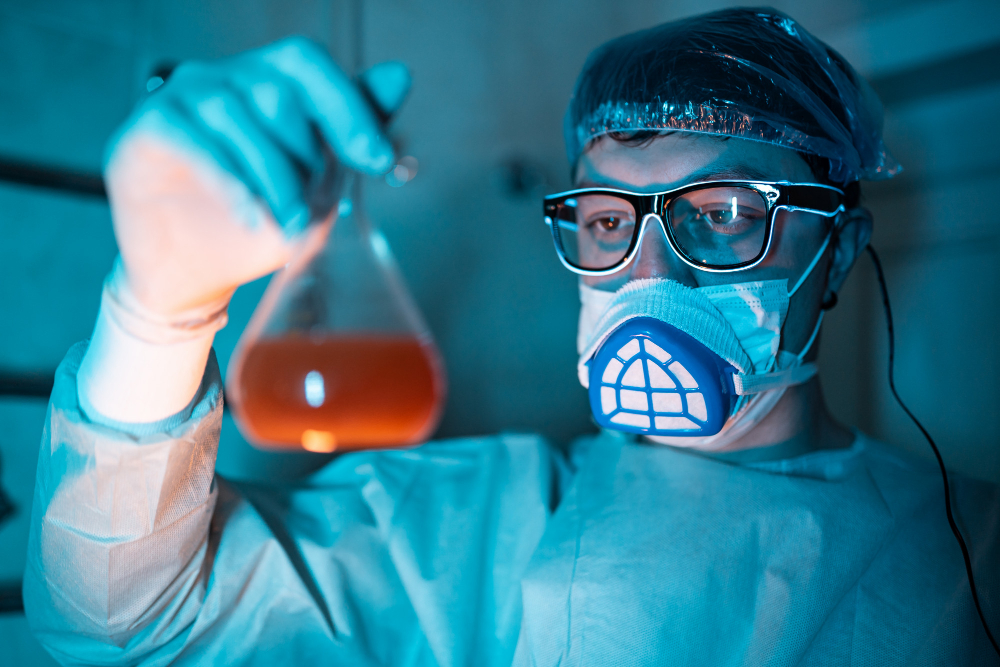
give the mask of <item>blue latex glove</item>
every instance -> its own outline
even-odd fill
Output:
[[[363,93],[319,45],[294,37],[223,61],[186,63],[177,68],[168,82],[142,102],[108,145],[105,173],[122,262],[113,282],[151,312],[166,320],[207,306],[223,308],[236,287],[282,267],[302,241],[310,218],[311,199],[317,197],[316,186],[336,161],[363,173],[380,173],[392,166],[393,151]],[[362,75],[362,83],[384,112],[391,113],[403,101],[411,81],[404,65],[385,62]]]

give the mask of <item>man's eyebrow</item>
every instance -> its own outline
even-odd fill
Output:
[[[597,182],[587,179],[574,184],[573,189],[594,188],[620,188],[620,186]]]
[[[770,176],[749,166],[743,165],[736,165],[731,167],[721,169],[710,167],[695,172],[691,174],[685,179],[689,182],[693,182],[717,180],[736,180],[769,181],[773,180]]]

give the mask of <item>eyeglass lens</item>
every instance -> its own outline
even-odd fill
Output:
[[[672,200],[668,205],[666,216],[677,245],[690,259],[712,266],[725,267],[753,260],[760,254],[766,241],[767,207],[764,197],[753,189],[737,186],[712,186],[691,191]],[[601,270],[611,268],[623,260],[628,253],[636,227],[640,223],[635,208],[628,200],[608,194],[579,194],[558,204],[552,218],[557,224],[564,254],[569,263],[582,269]]]

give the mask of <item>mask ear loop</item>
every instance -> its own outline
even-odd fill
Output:
[[[788,294],[789,300],[795,294],[810,275],[830,244],[836,229],[836,224],[828,234],[810,263]],[[813,330],[807,342],[802,350],[796,355],[797,359],[800,363],[805,356],[809,351],[817,338],[824,316],[826,310],[821,310]]]
[[[819,333],[825,312],[821,310],[818,317],[815,327],[810,337],[802,350],[796,355],[799,362],[801,363],[803,359],[808,353],[815,341]]]
[[[790,299],[798,290],[809,276],[827,249],[833,236],[833,230],[831,229],[818,251],[804,272],[794,286],[787,294]]]
[[[796,293],[815,268],[827,249],[833,237],[834,230],[832,228],[818,250],[805,270],[788,294],[789,300]],[[802,351],[796,355],[797,359],[801,362],[802,358],[806,355],[813,344],[818,334],[823,318],[823,311],[821,311],[813,331],[808,341]],[[777,355],[771,361],[765,371],[766,372],[773,371],[777,363]]]

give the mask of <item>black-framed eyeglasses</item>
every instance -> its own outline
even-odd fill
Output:
[[[558,255],[565,266],[578,274],[599,276],[614,273],[630,262],[636,254],[647,225],[652,218],[659,222],[671,247],[681,259],[692,267],[711,272],[731,272],[750,268],[760,263],[766,256],[772,241],[775,215],[778,210],[804,211],[832,218],[845,209],[843,190],[821,184],[803,183],[722,180],[695,183],[664,192],[644,193],[601,187],[576,189],[544,197],[544,220],[551,230]]]

